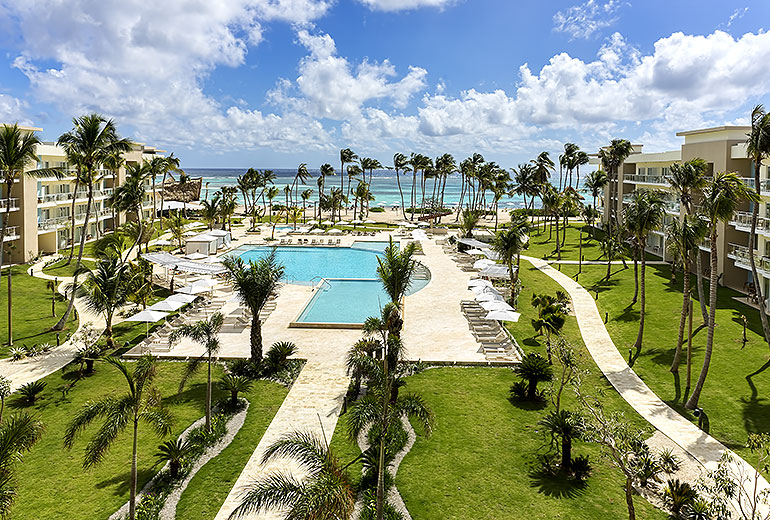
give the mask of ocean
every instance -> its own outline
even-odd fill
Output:
[[[203,177],[202,198],[210,198],[223,186],[235,186],[239,175],[245,173],[246,169],[208,168],[186,168],[185,172],[193,178]],[[374,172],[370,189],[376,200],[370,203],[371,207],[380,206],[389,207],[402,204],[394,171],[382,170]],[[444,203],[451,207],[459,202],[461,190],[461,178],[460,174],[454,174],[447,179],[444,195]],[[276,175],[275,186],[282,190],[287,185],[291,184],[296,173],[295,169],[273,169]],[[504,195],[499,204],[501,209],[513,209],[525,207],[523,198],[517,196],[509,197]],[[412,177],[411,172],[400,176],[405,205],[409,206],[409,202]],[[312,201],[317,200],[317,186],[316,181],[320,174],[318,170],[309,169],[313,179],[308,179],[307,185],[298,187],[300,192],[305,189],[313,189]],[[327,193],[330,187],[340,187],[340,176],[327,177],[325,190]],[[431,197],[433,186],[432,180],[428,180],[426,187],[426,199]],[[418,176],[417,195],[418,204],[421,199],[421,195]],[[558,181],[558,172],[552,179],[552,183]],[[348,179],[345,177],[345,190],[347,194]],[[358,184],[354,178],[353,189]],[[240,191],[238,203],[242,203]],[[277,202],[283,199],[282,192]]]

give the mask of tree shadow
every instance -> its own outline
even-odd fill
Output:
[[[511,404],[520,409],[526,411],[535,411],[545,409],[548,405],[548,400],[541,398],[535,400],[521,399],[514,396],[509,396],[508,400]]]
[[[95,487],[99,489],[115,486],[114,495],[119,496],[128,495],[130,488],[130,471],[126,471],[95,483]],[[145,483],[157,472],[157,468],[138,468],[137,473],[137,490],[141,490]]]
[[[553,498],[562,498],[571,499],[579,497],[584,493],[588,486],[586,480],[577,480],[562,472],[558,472],[554,474],[538,468],[530,471],[528,475],[530,479],[530,487],[537,488],[538,492]]]
[[[624,322],[639,322],[640,318],[640,311],[632,308],[629,306],[624,309],[623,313],[612,319],[619,321]]]
[[[754,377],[762,373],[770,367],[770,360],[769,360],[754,372],[745,377],[751,391],[750,397],[741,399],[743,406],[743,412],[744,424],[746,431],[754,433],[760,433],[770,431],[770,402],[764,398],[760,398],[758,390],[753,380]]]

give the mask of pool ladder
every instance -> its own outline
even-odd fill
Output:
[[[312,288],[311,291],[312,292],[319,288],[325,284],[328,284],[329,288],[331,285],[329,281],[325,278],[321,276],[316,276],[312,278],[311,279],[309,283],[310,283]],[[317,285],[316,286],[313,282],[317,279],[321,281],[322,282]]]

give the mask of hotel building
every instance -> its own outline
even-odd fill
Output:
[[[668,260],[666,226],[673,219],[684,218],[684,208],[680,208],[678,197],[666,179],[670,165],[700,158],[707,162],[709,177],[715,172],[736,172],[748,186],[754,187],[754,163],[747,155],[745,143],[750,126],[722,126],[718,127],[679,132],[675,135],[685,138],[680,150],[644,154],[642,145],[634,145],[634,152],[620,165],[617,179],[612,179],[605,189],[601,202],[602,219],[605,224],[610,214],[616,215],[617,221],[622,222],[623,207],[636,189],[661,189],[666,195],[664,224],[648,236],[647,248],[649,252]],[[753,282],[748,251],[752,204],[744,201],[729,222],[720,224],[718,231],[718,266],[721,284],[745,293]],[[759,217],[754,253],[763,294],[767,298],[770,291],[770,166],[764,162],[761,167],[760,180],[762,198],[759,208]],[[700,247],[703,269],[709,269],[709,246],[707,238]],[[594,158],[591,162],[598,165],[598,159]]]
[[[112,193],[114,187],[125,181],[126,171],[124,166],[116,172],[100,169],[93,190],[94,196],[87,230],[84,226],[88,197],[87,187],[75,185],[75,170],[70,168],[64,149],[52,142],[44,142],[37,146],[37,162],[29,165],[25,171],[43,168],[62,168],[65,176],[61,178],[23,175],[15,183],[11,191],[10,205],[6,203],[5,184],[1,191],[0,213],[7,212],[9,220],[4,243],[11,262],[25,262],[45,253],[52,253],[69,246],[71,237],[73,202],[74,200],[74,239],[77,245],[84,232],[87,240],[92,240],[135,217],[131,215],[116,214],[113,220],[113,210],[106,206],[106,200]],[[138,164],[165,152],[140,143],[133,143],[130,151],[123,154],[126,165]],[[143,218],[150,218],[152,211],[152,183],[147,179],[145,200],[143,206]],[[41,128],[21,127],[24,132],[39,132]]]

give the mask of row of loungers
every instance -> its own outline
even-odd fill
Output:
[[[341,245],[341,239],[328,239],[325,245],[323,239],[316,239],[298,238],[296,242],[297,245],[320,245],[337,246]],[[293,245],[293,239],[289,238],[290,239],[280,239],[279,245]]]
[[[484,319],[487,313],[476,301],[467,300],[461,302],[461,308],[469,323],[469,327],[476,340],[481,344],[484,355],[489,361],[520,361],[521,357],[518,348],[497,321]]]

